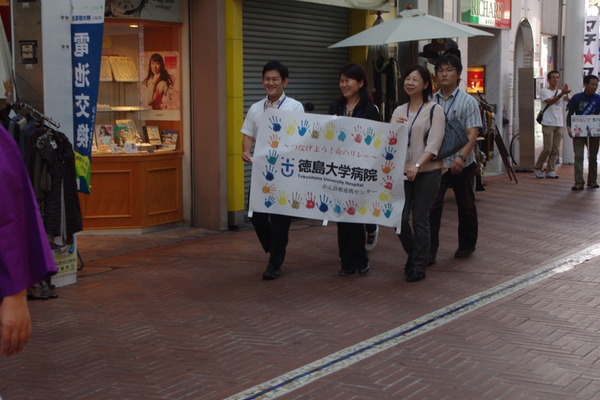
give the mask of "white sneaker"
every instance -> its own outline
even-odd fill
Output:
[[[553,171],[551,171],[546,173],[546,178],[551,179],[557,179],[560,177]]]
[[[378,229],[378,225],[376,229],[374,232],[370,233],[368,231],[367,235],[365,248],[368,252],[369,251],[374,249],[377,243],[378,237],[379,227]]]
[[[544,177],[541,170],[539,169],[534,169],[534,173],[536,178],[540,179],[544,178]]]

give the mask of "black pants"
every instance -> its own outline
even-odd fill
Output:
[[[451,183],[458,209],[458,249],[465,249],[474,250],[476,246],[478,234],[478,220],[475,202],[474,183],[476,168],[476,163],[474,162],[459,173],[455,175],[448,171],[442,175],[439,189],[431,209],[430,216],[430,254],[435,255],[439,247],[439,234],[445,193]]]
[[[288,234],[291,221],[291,217],[283,215],[253,212],[251,220],[259,240],[265,252],[270,254],[269,260],[269,264],[279,269],[285,260],[286,247],[288,243]]]
[[[357,223],[337,222],[338,244],[339,254],[343,269],[349,271],[363,270],[368,264],[368,259],[367,252],[365,248],[365,228],[364,224]]]

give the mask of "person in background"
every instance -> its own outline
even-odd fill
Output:
[[[22,351],[28,340],[31,333],[31,318],[27,303],[27,289],[40,281],[47,279],[57,271],[30,180],[19,150],[14,140],[4,128],[0,126],[0,238],[0,310],[0,356],[10,357]]]
[[[580,93],[575,94],[567,104],[567,128],[569,136],[573,141],[574,163],[574,174],[575,184],[571,189],[575,191],[579,191],[584,189],[583,165],[584,157],[584,147],[588,146],[588,169],[587,186],[592,189],[596,189],[600,187],[597,182],[597,157],[600,137],[596,136],[590,136],[588,131],[584,134],[573,132],[571,123],[573,115],[600,115],[600,95],[596,93],[598,86],[598,77],[594,75],[587,75],[583,77],[584,91]]]
[[[147,104],[154,110],[159,110],[163,109],[164,97],[168,95],[169,88],[174,84],[173,78],[167,71],[163,57],[158,52],[151,55],[149,63],[147,77],[143,80],[143,84],[148,87],[147,96]]]
[[[432,161],[439,151],[444,135],[445,125],[444,113],[441,106],[431,101],[432,91],[432,81],[429,70],[422,66],[418,65],[406,68],[404,76],[403,88],[409,99],[408,103],[401,105],[393,112],[391,122],[408,123],[408,144],[404,172],[406,179],[404,183],[405,202],[402,217],[401,232],[398,236],[408,256],[405,266],[405,273],[407,282],[414,282],[424,279],[426,275],[426,268],[430,251],[430,236],[429,215],[430,209],[439,187],[443,165],[443,160]],[[409,221],[412,213],[412,229]]]
[[[269,108],[298,112],[304,112],[303,104],[285,95],[284,90],[288,83],[289,72],[287,67],[278,61],[269,61],[264,65],[262,73],[262,84],[267,94],[265,98],[253,104],[248,111],[241,130],[244,135],[242,142],[242,159],[248,163],[252,162],[251,153],[263,114]],[[263,276],[263,280],[273,280],[279,278],[281,274],[281,266],[284,262],[288,237],[289,228],[291,223],[291,217],[284,215],[253,212],[251,220],[264,251],[269,254],[269,260]]]
[[[463,66],[459,58],[451,54],[445,54],[437,60],[435,67],[436,79],[439,85],[439,89],[434,96],[434,100],[443,107],[446,120],[458,120],[464,128],[469,141],[460,151],[444,160],[444,166],[449,169],[442,175],[440,187],[430,213],[431,245],[428,265],[434,264],[439,246],[439,234],[445,194],[448,188],[452,185],[458,209],[458,248],[455,253],[456,258],[470,257],[475,250],[478,236],[478,221],[474,191],[476,167],[475,154],[475,147],[479,129],[482,125],[479,107],[476,100],[458,87]]]
[[[339,72],[339,86],[342,93],[341,97],[331,103],[329,107],[329,115],[335,115],[369,119],[380,122],[379,110],[371,101],[368,91],[367,78],[365,69],[357,64],[351,63],[342,67]],[[378,229],[376,225],[372,225],[365,231],[365,225],[357,223],[337,222],[338,244],[339,255],[342,266],[337,275],[345,276],[357,273],[362,276],[367,275],[370,269],[366,246],[366,240],[365,233],[373,235],[372,245],[374,246]]]
[[[540,95],[543,110],[545,108],[542,121],[543,145],[543,149],[538,158],[534,168],[534,173],[537,178],[544,178],[542,171],[544,163],[547,159],[546,178],[557,180],[558,176],[555,172],[556,161],[559,153],[560,145],[563,133],[563,118],[564,102],[569,100],[568,95],[571,91],[566,83],[560,89],[558,86],[560,79],[560,73],[554,69],[547,74],[548,88],[541,88]]]

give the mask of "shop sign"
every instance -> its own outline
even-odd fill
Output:
[[[180,7],[181,0],[106,0],[106,17],[129,18],[138,18],[146,20],[169,22],[182,22]]]
[[[599,40],[600,16],[586,16],[584,26],[582,67],[583,75],[588,75],[590,74],[598,76],[599,70],[598,71],[599,63],[598,57],[599,49]]]
[[[258,132],[253,157],[249,210],[322,220],[378,224],[393,227],[399,227],[404,203],[404,164],[407,151],[408,131],[407,124],[392,124],[358,118],[330,116],[270,109],[265,112]]]
[[[511,0],[461,0],[461,22],[475,25],[511,29]]]
[[[104,16],[104,0],[71,0],[72,13],[71,26],[71,40],[73,79],[73,96],[74,146],[77,183],[79,192],[90,194],[91,149],[92,147],[99,83]]]

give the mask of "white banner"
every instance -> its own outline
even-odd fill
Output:
[[[253,161],[249,210],[323,220],[366,223],[395,227],[399,227],[404,203],[404,166],[407,144],[407,129],[405,125],[384,123],[358,118],[328,116],[269,109],[265,113],[257,135]]]
[[[571,120],[571,131],[574,137],[587,137],[600,136],[600,115],[572,115]]]
[[[583,75],[590,75],[588,74],[598,75],[598,53],[599,45],[598,36],[600,25],[598,16],[586,16],[584,27],[583,59]]]

